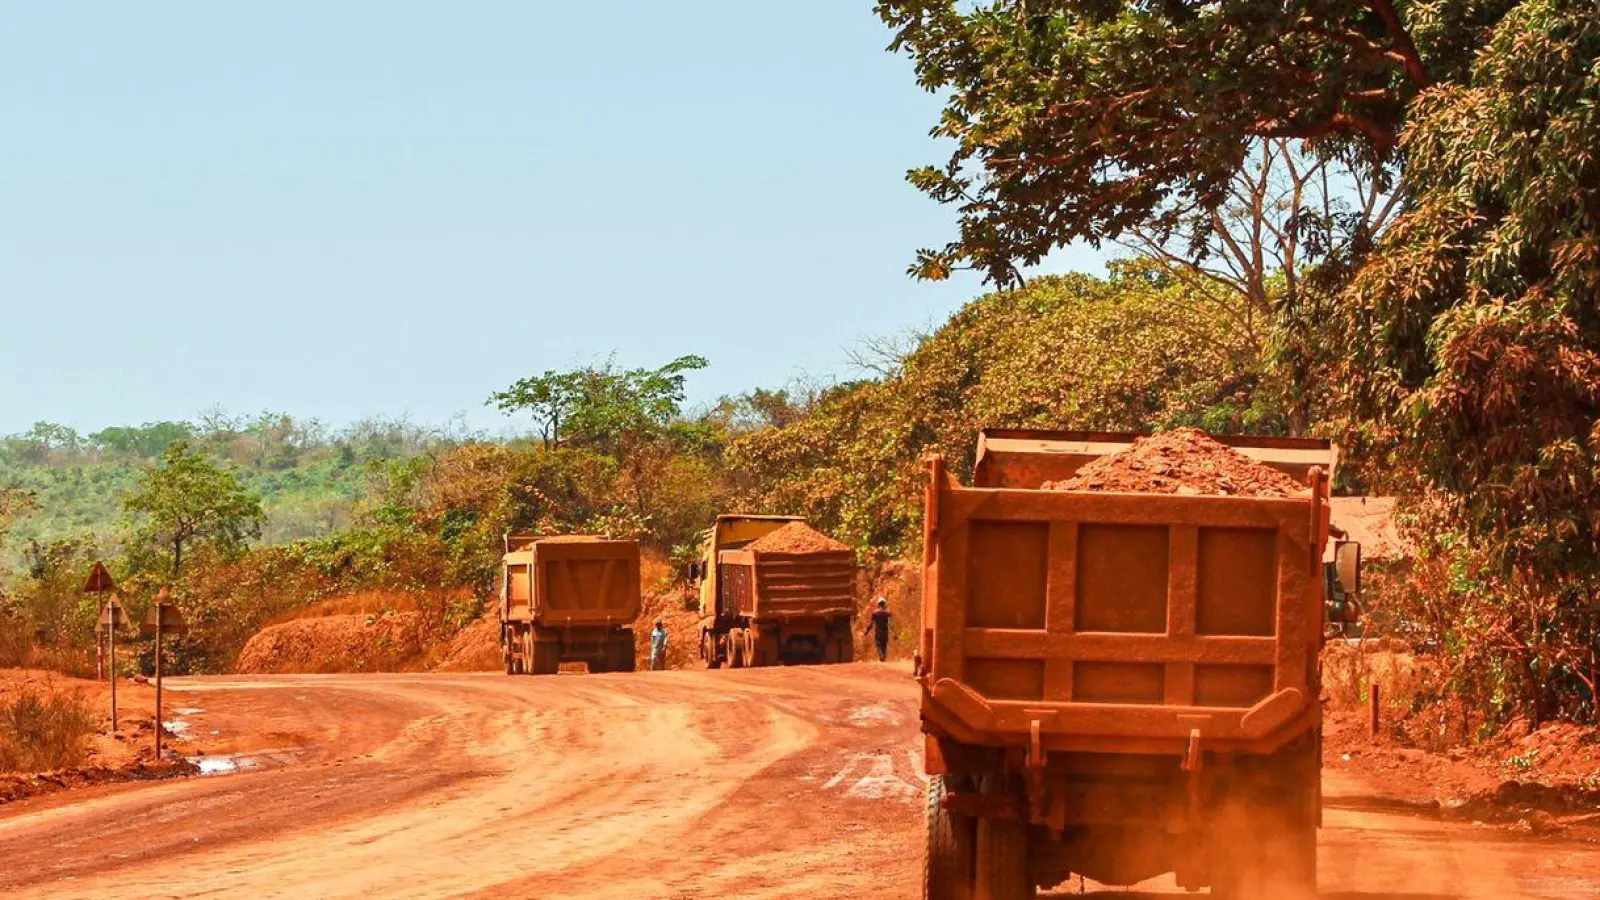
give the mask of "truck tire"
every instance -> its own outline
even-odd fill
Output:
[[[769,664],[758,651],[758,639],[754,627],[744,630],[744,656],[746,667],[757,667]]]
[[[724,663],[722,657],[718,655],[715,634],[709,631],[703,631],[701,642],[701,654],[706,661],[708,669],[720,669]]]
[[[631,633],[619,633],[617,637],[613,638],[608,645],[608,670],[615,672],[632,672],[636,670],[636,660],[634,640]]]
[[[553,675],[559,671],[559,645],[556,641],[539,639],[531,629],[524,633],[530,670],[532,675]]]
[[[853,649],[854,643],[852,635],[847,632],[838,638],[837,662],[842,663],[849,663],[853,662]]]
[[[780,664],[780,655],[778,642],[775,636],[769,633],[763,633],[756,629],[750,629],[751,639],[752,664],[756,666],[774,666]]]
[[[736,628],[730,630],[727,634],[726,639],[728,662],[729,668],[742,668],[746,666],[746,661],[744,657],[744,630]]]
[[[1024,822],[994,818],[980,818],[977,824],[975,855],[975,878],[976,894],[979,900],[1026,900],[1035,896],[1028,861],[1028,828]],[[989,776],[984,780],[983,794],[1009,795],[1006,780],[1000,776]]]
[[[973,900],[976,821],[968,817],[957,815],[944,808],[943,801],[947,795],[964,787],[966,782],[957,776],[935,775],[930,778],[927,790],[927,850],[925,859],[923,900]]]

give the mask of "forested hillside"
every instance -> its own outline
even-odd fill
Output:
[[[360,591],[395,591],[421,596],[443,629],[466,622],[482,608],[506,531],[592,532],[639,537],[660,552],[686,560],[699,531],[720,511],[799,513],[856,546],[865,560],[907,554],[918,531],[918,465],[923,453],[937,449],[964,465],[980,425],[1151,428],[1191,423],[1218,430],[1282,430],[1260,362],[1215,318],[1183,314],[1186,286],[1148,264],[1119,264],[1110,277],[1053,277],[977,298],[935,331],[863,360],[862,378],[844,383],[759,389],[697,409],[684,408],[689,378],[709,361],[690,355],[656,368],[623,369],[610,364],[531,376],[488,397],[526,437],[497,442],[400,423],[363,423],[339,431],[282,414],[112,427],[83,436],[49,423],[4,440],[0,479],[16,505],[5,546],[10,627],[48,646],[88,647],[92,605],[76,592],[92,556],[107,555],[138,603],[160,583],[173,583],[199,626],[186,641],[186,664],[205,669],[224,667],[258,625],[329,597]]]
[[[110,541],[123,517],[123,501],[135,488],[140,470],[153,464],[172,441],[189,440],[215,459],[230,464],[244,486],[261,499],[268,516],[262,539],[271,544],[327,535],[347,526],[364,489],[371,464],[434,452],[465,440],[462,434],[420,427],[405,421],[365,421],[338,431],[285,413],[266,413],[253,417],[234,417],[214,412],[191,421],[108,427],[84,436],[58,423],[40,422],[27,432],[0,438],[0,483],[33,494],[37,508],[13,527],[11,552],[30,540],[44,543],[88,533]]]

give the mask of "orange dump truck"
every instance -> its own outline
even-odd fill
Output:
[[[584,536],[537,537],[528,535],[507,535],[502,567],[500,613],[503,658],[507,674],[556,674],[560,662],[586,662],[590,672],[635,670],[634,622],[641,608],[640,555],[637,541]]]
[[[1320,675],[1324,544],[1329,535],[1328,484],[1337,450],[1322,441],[1218,438],[1248,460],[1293,479],[1291,496],[1209,496],[1185,485],[1160,494],[1083,490],[1058,484],[1097,459],[1131,448],[1133,435],[990,430],[981,434],[972,488],[962,486],[932,457],[926,501],[921,705],[929,786],[926,898],[1027,898],[1076,874],[1108,885],[1129,885],[1172,871],[1181,887],[1254,900],[1314,896],[1320,801]],[[1166,464],[1158,460],[1145,475],[1160,481]]]
[[[850,661],[853,656],[853,633],[855,558],[850,548],[811,529],[802,518],[782,516],[722,515],[706,536],[704,554],[694,571],[700,579],[701,654],[711,668]]]

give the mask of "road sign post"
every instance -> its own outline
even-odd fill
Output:
[[[154,674],[156,691],[155,712],[155,754],[158,761],[162,756],[163,734],[162,706],[163,702],[162,675],[163,643],[165,634],[181,635],[187,631],[186,624],[175,605],[169,603],[170,593],[168,587],[162,587],[154,603],[147,613],[141,626],[141,635],[154,637]]]
[[[106,666],[110,687],[110,721],[112,734],[117,731],[116,656],[115,636],[117,629],[126,625],[126,617],[116,597],[116,585],[101,561],[96,561],[82,591],[86,594],[110,594],[109,598],[102,606],[96,630],[107,638],[109,659]]]

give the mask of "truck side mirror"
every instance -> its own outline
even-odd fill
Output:
[[[1360,595],[1361,546],[1359,542],[1351,541],[1336,541],[1334,554],[1336,572],[1339,586],[1346,595]]]

